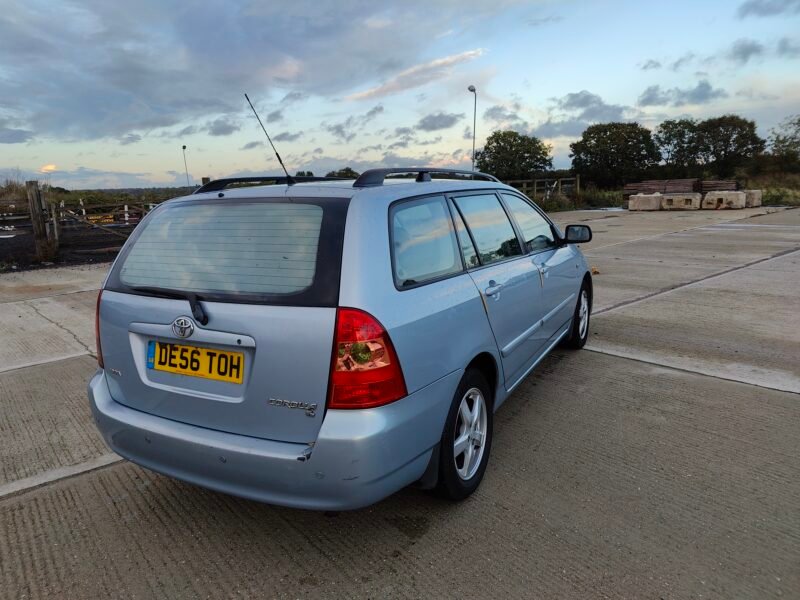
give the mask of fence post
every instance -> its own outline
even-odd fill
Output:
[[[51,245],[48,240],[45,218],[42,204],[41,193],[38,185],[38,181],[26,181],[26,188],[28,203],[35,243],[37,259],[41,262],[49,260],[52,256],[52,250]]]

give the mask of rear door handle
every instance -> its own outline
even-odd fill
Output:
[[[486,296],[494,296],[499,294],[503,286],[502,284],[496,284],[493,280],[488,283],[490,284],[485,290]]]

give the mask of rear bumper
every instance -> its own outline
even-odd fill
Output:
[[[98,371],[89,383],[88,392],[94,419],[107,444],[118,454],[146,468],[207,488],[267,503],[316,510],[342,510],[358,508],[374,503],[417,480],[423,475],[431,456],[433,447],[439,440],[453,394],[462,374],[455,372],[395,403],[374,409],[346,411],[328,410],[308,460],[301,460],[309,445],[274,441],[222,432],[177,422],[135,410],[111,399],[104,371]]]

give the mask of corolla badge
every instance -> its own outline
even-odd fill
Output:
[[[177,337],[184,338],[190,337],[194,331],[194,323],[189,317],[178,317],[173,321],[172,328],[173,332]]]
[[[317,403],[309,403],[297,401],[289,401],[270,397],[268,400],[269,405],[286,408],[303,410],[307,416],[314,417],[318,406]]]

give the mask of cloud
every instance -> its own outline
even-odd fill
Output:
[[[119,139],[121,145],[128,145],[136,143],[142,140],[142,136],[137,134],[127,134]]]
[[[356,137],[356,129],[363,129],[365,125],[376,118],[384,112],[384,105],[378,104],[370,109],[365,113],[361,115],[352,115],[343,121],[332,124],[323,123],[322,127],[342,142],[348,142],[352,140]]]
[[[281,142],[282,141],[291,142],[295,141],[301,137],[302,137],[303,133],[302,131],[293,133],[286,131],[281,133],[280,133],[272,138],[275,141]]]
[[[282,109],[277,109],[267,114],[266,119],[267,123],[271,123],[280,121],[284,118]]]
[[[784,14],[800,14],[800,0],[747,0],[739,6],[737,13],[740,18],[752,16],[759,17],[766,17]]]
[[[0,122],[0,144],[10,144],[23,143],[33,139],[33,132],[28,130],[4,127]]]
[[[646,70],[644,71],[651,70],[659,69],[662,67],[662,63],[660,61],[653,59],[649,59],[640,66],[641,70]]]
[[[706,80],[701,80],[694,87],[665,89],[658,85],[649,86],[640,96],[638,100],[638,105],[644,107],[670,105],[676,107],[687,105],[694,105],[707,104],[714,100],[728,97],[729,95],[726,91],[720,88],[715,88]]]
[[[678,71],[685,66],[691,62],[695,57],[694,53],[689,52],[680,57],[674,61],[669,65],[670,69],[674,71]]]
[[[538,17],[534,17],[530,18],[525,21],[529,26],[534,27],[540,27],[548,24],[555,23],[563,21],[564,17],[557,15],[548,15],[550,16]]]
[[[730,50],[726,53],[727,58],[741,65],[745,64],[753,58],[761,57],[765,52],[764,46],[760,43],[754,40],[742,38],[735,41]]]
[[[413,66],[404,70],[390,78],[380,85],[358,93],[347,96],[347,100],[359,100],[382,97],[418,87],[435,80],[445,78],[454,66],[480,57],[484,53],[483,49],[476,49],[452,55]]]
[[[522,4],[522,0],[448,2],[436,6],[436,18],[416,19],[410,27],[407,14],[431,13],[428,0],[408,0],[402,7],[388,0],[321,3],[304,0],[290,2],[258,2],[235,0],[201,11],[190,11],[181,3],[142,0],[134,4],[87,1],[52,0],[44,11],[38,3],[17,3],[0,25],[0,93],[5,117],[19,121],[2,132],[3,138],[17,141],[27,135],[69,141],[119,138],[130,133],[154,136],[213,119],[244,115],[248,107],[238,90],[248,90],[260,97],[287,98],[277,109],[312,95],[331,99],[384,82],[372,95],[424,84],[446,75],[456,66],[480,56],[480,49],[430,61],[442,23],[472,24],[499,20],[504,6]],[[364,22],[393,24],[366,36]],[[52,35],[53,15],[58,15],[58,36]]]
[[[384,112],[384,108],[382,104],[378,104],[368,111],[364,116],[362,120],[362,124],[365,124]]]
[[[362,147],[357,150],[356,154],[362,154],[368,152],[382,151],[384,148],[383,144],[376,144]]]
[[[264,142],[258,141],[252,141],[245,144],[245,145],[240,148],[240,150],[250,150],[258,148],[261,148],[265,146]]]
[[[219,118],[207,124],[206,131],[212,136],[226,136],[240,130],[241,126],[225,118]]]
[[[349,128],[353,125],[353,121],[352,117],[343,122],[325,126],[329,133],[342,142],[348,142],[352,140],[356,137],[356,133]]]
[[[651,85],[638,97],[638,106],[660,106],[668,104],[671,100],[671,95],[669,91],[663,89],[658,85]]]
[[[463,139],[468,140],[472,140],[473,138],[473,132],[471,127],[470,126],[466,126],[463,133],[462,138]]]
[[[462,113],[451,113],[437,112],[424,117],[416,124],[416,129],[424,131],[435,131],[450,128],[466,116]]]
[[[532,135],[543,138],[572,137],[578,138],[586,128],[591,124],[581,119],[572,118],[557,120],[549,119],[531,130]]]
[[[81,166],[71,170],[59,170],[52,164],[42,166],[38,173],[48,176],[50,183],[72,189],[115,189],[152,187],[156,185],[172,186],[185,185],[185,176],[183,171],[175,172],[174,176],[167,171],[155,178],[161,181],[154,181],[151,177],[153,173],[109,171],[95,169]]]
[[[586,90],[568,94],[557,101],[558,106],[563,110],[569,112],[579,112],[578,119],[589,122],[612,121],[618,121],[623,119],[623,115],[625,110],[624,106],[605,103],[599,95],[591,93]]]
[[[484,111],[483,116],[484,120],[492,122],[495,129],[502,129],[513,130],[522,133],[526,133],[529,127],[528,122],[520,116],[519,111],[522,107],[518,102],[514,102],[510,106],[496,105],[490,107]],[[470,140],[471,138],[471,129],[470,131]]]
[[[641,117],[642,113],[637,109],[631,106],[608,103],[599,95],[586,90],[569,93],[559,98],[552,98],[553,105],[548,109],[549,116],[546,120],[536,125],[527,127],[527,131],[520,132],[546,139],[561,138],[578,138],[586,128],[596,123],[619,122],[629,122]]]
[[[298,91],[293,91],[288,93],[281,99],[280,103],[284,105],[288,105],[308,98],[308,94]]]
[[[777,47],[777,54],[782,57],[789,58],[795,58],[800,57],[800,43],[792,40],[786,37],[779,39]]]

